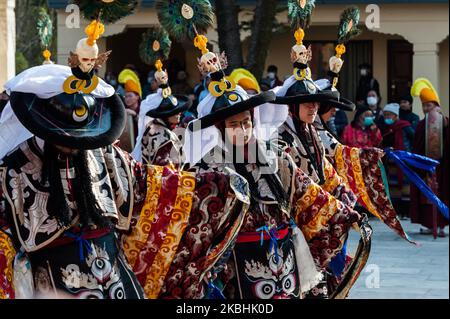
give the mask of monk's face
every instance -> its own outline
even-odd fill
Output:
[[[329,111],[325,113],[321,116],[323,120],[323,121],[328,122],[336,113],[336,108],[332,107]]]
[[[237,146],[242,146],[248,144],[253,132],[253,127],[252,116],[250,111],[246,111],[244,112],[230,117],[225,120],[225,132],[227,139]]]
[[[299,112],[299,117],[301,121],[306,123],[311,124],[313,123],[317,115],[319,107],[319,103],[315,102],[310,102],[312,103],[304,103],[300,105]]]
[[[139,101],[139,95],[133,92],[127,92],[125,95],[125,101],[126,107],[134,110],[135,111],[136,111]]]
[[[176,114],[172,116],[167,119],[168,123],[172,125],[178,125],[180,123],[181,117],[181,113],[177,113],[179,114]]]
[[[427,103],[422,103],[422,106],[424,114],[426,114],[434,110],[437,106],[434,102],[425,102]]]

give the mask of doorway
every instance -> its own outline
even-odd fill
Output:
[[[401,96],[409,93],[412,85],[413,50],[413,45],[405,40],[388,40],[388,102],[398,102]]]

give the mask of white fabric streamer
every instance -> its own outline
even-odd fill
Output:
[[[293,223],[291,223],[292,228],[293,232],[293,239],[295,254],[299,276],[301,292],[303,293],[307,292],[319,284],[319,283],[323,278],[323,273],[317,270],[307,242],[301,230]]]
[[[133,158],[140,162],[142,161],[142,141],[145,131],[147,124],[153,119],[145,115],[150,111],[156,109],[161,103],[163,99],[162,93],[162,89],[158,89],[156,93],[148,95],[146,99],[141,103],[138,121],[138,135],[136,139],[135,147],[131,154]]]

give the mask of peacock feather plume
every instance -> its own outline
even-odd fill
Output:
[[[37,27],[38,33],[42,48],[45,49],[49,48],[51,44],[53,35],[53,24],[50,16],[44,8],[41,8],[38,14],[37,25]]]
[[[73,3],[79,6],[80,10],[83,14],[84,18],[88,20],[95,20],[100,19],[103,23],[108,24],[112,24],[125,17],[132,14],[138,4],[138,0],[72,0]]]
[[[353,6],[346,9],[342,12],[340,18],[340,22],[338,32],[338,44],[344,44],[361,33],[361,30],[358,29],[358,26],[360,18],[360,12],[358,8]]]
[[[315,0],[288,0],[288,16],[292,30],[296,30],[300,28],[305,29],[309,27],[312,13],[315,7]]]
[[[208,28],[212,26],[214,14],[209,0],[157,0],[156,5],[159,20],[161,24],[176,40],[181,41],[187,39],[185,38],[192,40],[199,33],[205,33]]]
[[[157,27],[148,29],[143,35],[139,48],[139,53],[142,61],[149,65],[154,65],[157,60],[167,60],[169,56],[171,48],[171,41],[168,34],[164,29]]]

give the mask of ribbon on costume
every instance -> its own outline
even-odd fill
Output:
[[[393,160],[408,178],[411,182],[415,184],[420,191],[434,204],[436,205],[438,209],[444,217],[448,220],[449,218],[449,210],[447,206],[436,196],[428,185],[421,179],[419,175],[406,165],[406,163],[416,168],[424,170],[431,173],[434,173],[437,165],[440,163],[433,159],[420,155],[414,154],[409,152],[401,151],[396,151],[386,148],[385,152],[389,158]]]
[[[78,235],[66,231],[64,234],[69,237],[76,240],[75,241],[79,243],[79,249],[80,261],[83,262],[85,261],[84,250],[83,248],[85,247],[90,254],[92,252],[92,248],[90,244],[86,239],[82,238],[82,234]]]
[[[273,248],[274,249],[275,255],[275,262],[278,263],[279,259],[278,249],[277,242],[280,238],[278,234],[278,231],[281,227],[269,229],[266,225],[255,230],[258,232],[259,230],[260,234],[260,242],[261,246],[263,245],[264,237],[264,231],[268,234],[270,239],[269,250],[270,252]]]
[[[211,281],[209,281],[208,284],[208,290],[209,296],[208,294],[208,299],[214,299],[225,300],[226,298],[221,290]]]

